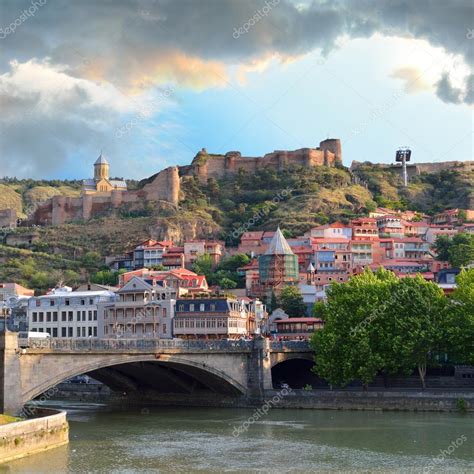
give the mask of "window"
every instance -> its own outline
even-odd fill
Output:
[[[97,310],[94,310],[93,313],[93,317],[94,321],[97,321]]]
[[[61,330],[61,337],[67,337],[66,330],[68,329],[64,327]]]
[[[162,310],[163,317],[166,318],[167,316],[167,310],[168,309],[164,308]]]
[[[91,321],[92,321],[92,311],[89,310],[88,313],[88,320]]]
[[[61,314],[61,321],[66,321],[66,314],[68,314],[64,311],[62,311]]]
[[[53,328],[52,331],[52,336],[54,337],[58,337],[58,330],[57,328]]]
[[[39,322],[43,322],[44,320],[44,313],[40,312],[39,315]]]
[[[94,327],[93,330],[93,336],[96,337],[97,337],[97,327]]]
[[[200,311],[205,311],[205,304],[200,304]]]
[[[92,327],[89,327],[88,330],[88,336],[92,336]]]
[[[54,306],[55,304],[54,300],[50,300],[50,306]]]
[[[85,304],[85,300],[83,299],[81,299],[81,305],[84,306]]]
[[[53,322],[57,322],[58,320],[58,312],[56,311],[52,313],[53,318]]]
[[[194,311],[194,304],[190,304],[189,307],[189,311]]]
[[[80,337],[81,335],[81,328],[79,327],[77,327],[76,333],[77,337]]]
[[[80,321],[81,319],[81,312],[79,311],[77,311],[76,318],[77,321]]]
[[[93,305],[94,303],[93,299],[91,297],[89,300],[89,305]]]
[[[74,328],[70,327],[68,329],[68,337],[73,337],[73,329]]]
[[[210,305],[210,309],[211,311],[215,311],[216,307],[216,306],[214,303]]]
[[[41,305],[41,301],[38,299],[35,301],[36,307],[40,307]]]
[[[178,307],[178,311],[184,311],[184,305],[182,304],[181,303]]]
[[[65,305],[68,306],[70,305],[70,300],[68,299],[65,300]]]
[[[73,311],[69,311],[68,314],[68,319],[69,321],[73,321]]]
[[[37,314],[38,313],[34,312],[32,314],[32,320],[33,322],[37,322]]]
[[[46,320],[47,322],[51,322],[51,312],[47,312],[46,315]]]

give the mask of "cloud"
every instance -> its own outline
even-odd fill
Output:
[[[453,86],[450,80],[448,73],[444,73],[440,79],[436,84],[436,89],[438,97],[446,103],[450,103],[457,104],[461,103],[464,99],[464,95],[468,96],[469,92],[466,92],[459,88]],[[472,90],[471,93],[471,98],[467,97],[468,99],[467,103],[472,102]],[[472,84],[472,78],[471,81]]]
[[[412,94],[432,89],[432,86],[422,78],[423,72],[417,68],[413,67],[402,67],[404,68],[399,68],[393,71],[390,77],[402,80],[404,84],[404,89],[406,93]]]
[[[465,35],[472,26],[472,5],[470,0],[447,2],[436,0],[351,0],[293,2],[289,0],[273,0],[273,8],[244,34],[235,39],[233,33],[265,6],[265,0],[198,0],[161,0],[82,0],[78,3],[67,0],[49,0],[33,16],[18,26],[13,34],[0,35],[0,102],[9,113],[2,114],[2,174],[15,172],[25,166],[28,173],[44,175],[75,147],[82,149],[85,145],[101,147],[114,134],[114,124],[121,122],[123,115],[133,114],[135,99],[139,100],[167,85],[198,90],[226,86],[230,69],[235,70],[239,81],[244,82],[247,73],[264,69],[273,61],[286,62],[318,49],[325,56],[338,47],[341,38],[369,38],[376,33],[387,36],[423,39],[472,66],[472,42]],[[472,75],[462,85],[452,86],[450,76],[444,75],[433,89],[442,101],[458,104],[473,102]],[[416,78],[416,70],[406,67],[395,70],[392,77],[402,80],[407,91],[417,92],[429,86]],[[2,0],[2,31],[19,16],[21,7],[19,0]],[[21,161],[20,167],[11,164],[13,159]]]
[[[91,148],[98,150],[107,144],[109,150],[116,150],[120,145],[105,138],[124,118],[140,111],[144,103],[157,104],[150,112],[155,114],[166,105],[163,101],[148,101],[144,98],[131,100],[109,83],[98,84],[69,75],[66,66],[52,65],[47,61],[40,62],[32,60],[25,63],[11,62],[9,72],[0,75],[0,105],[2,109],[0,120],[2,151],[1,175],[38,177],[47,176],[67,165],[71,157],[71,150],[78,154],[85,149]]]

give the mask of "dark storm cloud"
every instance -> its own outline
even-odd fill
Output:
[[[336,40],[345,35],[352,38],[365,38],[377,33],[407,38],[425,39],[435,46],[440,46],[450,53],[462,55],[467,64],[473,65],[472,5],[470,0],[449,1],[441,0],[379,0],[292,2],[288,0],[190,0],[81,0],[49,0],[30,17],[18,25],[14,33],[5,34],[6,28],[20,18],[22,10],[31,6],[30,2],[18,0],[2,0],[0,7],[0,84],[0,100],[11,112],[2,116],[2,156],[21,157],[23,163],[30,163],[31,172],[38,173],[55,165],[68,148],[99,142],[107,135],[107,120],[113,120],[119,112],[100,103],[87,107],[88,96],[80,84],[70,88],[65,96],[44,93],[39,85],[30,94],[26,85],[15,91],[15,83],[8,75],[12,69],[9,61],[15,60],[20,64],[34,60],[50,67],[61,66],[71,80],[86,79],[98,84],[112,84],[123,91],[136,87],[137,83],[150,87],[156,83],[173,82],[186,86],[201,88],[224,81],[220,65],[247,64],[276,55],[284,59],[304,54],[316,49],[327,55],[336,45]],[[443,76],[436,87],[437,95],[445,102],[472,104],[472,75],[463,90],[452,87],[448,76]],[[271,2],[272,6],[269,12],[237,39],[233,33]],[[21,119],[22,111],[32,111],[35,124]],[[1,164],[0,176],[10,163],[10,171],[16,171],[11,159]],[[60,131],[60,139],[48,137],[48,130]],[[51,104],[48,113],[44,113],[44,103]]]

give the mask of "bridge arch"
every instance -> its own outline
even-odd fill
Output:
[[[122,367],[131,367],[138,364],[145,363],[152,367],[165,367],[173,370],[177,375],[182,374],[189,378],[198,380],[197,373],[199,378],[212,391],[229,395],[239,396],[246,393],[246,388],[241,382],[222,370],[198,360],[194,360],[188,356],[175,355],[157,356],[153,354],[143,354],[134,356],[124,355],[102,358],[94,358],[71,364],[66,370],[62,370],[51,375],[51,370],[43,377],[35,377],[37,381],[32,381],[31,386],[22,394],[23,403],[30,401],[53,388],[60,383],[72,377],[83,374],[98,373],[103,369],[112,369]]]
[[[311,369],[314,367],[314,358],[312,354],[285,354],[284,358],[280,357],[272,362],[271,372],[273,387],[278,389],[283,382],[287,384],[292,388],[299,389],[303,388],[307,385],[319,384],[320,382],[318,378]]]

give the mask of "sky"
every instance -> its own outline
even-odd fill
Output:
[[[474,53],[474,10],[469,0],[314,0],[78,0],[1,0],[0,9],[0,176],[41,179],[80,179],[92,176],[92,164],[101,152],[108,158],[113,176],[135,179],[145,178],[169,166],[189,164],[201,148],[216,154],[238,149],[244,156],[259,156],[277,150],[317,147],[324,138],[341,138],[344,165],[349,166],[353,160],[392,163],[398,146],[411,147],[413,163],[472,159],[473,151]]]

